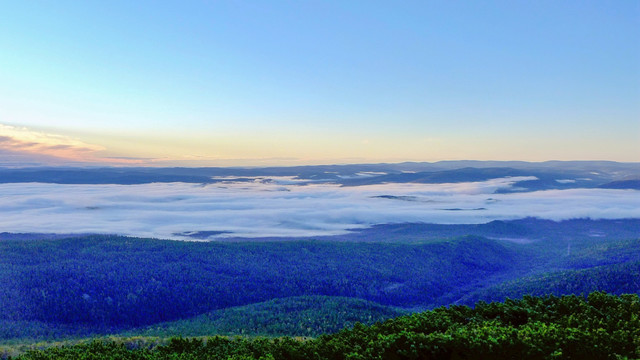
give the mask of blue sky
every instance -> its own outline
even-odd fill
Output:
[[[0,151],[25,155],[47,155],[72,161],[117,163],[122,157],[138,164],[241,165],[443,160],[448,159],[541,160],[599,159],[640,162],[640,1],[503,1],[499,2],[255,1],[9,1],[0,4],[0,139]]]

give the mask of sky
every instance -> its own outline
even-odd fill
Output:
[[[640,161],[640,1],[206,1],[0,1],[0,156],[20,164],[62,164],[228,166],[244,166],[456,160],[593,160]]]

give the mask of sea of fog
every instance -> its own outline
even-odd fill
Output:
[[[313,236],[342,234],[351,229],[364,228],[375,224],[413,222],[452,224],[475,223],[530,217],[558,220],[589,217],[595,219],[640,218],[640,190],[579,189],[505,193],[500,192],[529,177],[502,178],[479,182],[440,184],[387,184],[347,187],[330,184],[297,184],[294,179],[277,177],[249,182],[233,182],[204,185],[181,183],[157,183],[138,185],[71,185],[32,183],[0,184],[0,232],[55,233],[102,233],[173,239],[188,239],[180,234],[196,231],[222,231],[221,236],[259,237],[270,236]]]

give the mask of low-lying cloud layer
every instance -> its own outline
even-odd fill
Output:
[[[521,193],[495,194],[496,190],[507,187],[525,178],[503,178],[482,182],[447,184],[387,184],[353,187],[342,187],[330,184],[300,185],[286,181],[216,184],[206,186],[182,183],[159,183],[140,185],[69,185],[30,183],[0,185],[0,232],[75,233],[112,233],[136,236],[178,239],[187,238],[176,234],[198,231],[218,231],[229,232],[219,236],[310,236],[340,234],[349,229],[367,227],[375,224],[411,222],[440,223],[483,223],[498,219],[513,219],[531,216],[555,220],[585,217],[598,218],[640,218],[640,190],[580,189],[544,191]]]

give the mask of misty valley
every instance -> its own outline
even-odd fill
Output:
[[[202,358],[243,356],[256,358],[280,352],[282,358],[308,358],[310,351],[329,359],[344,351],[355,351],[350,337],[393,336],[379,352],[402,346],[398,331],[413,331],[402,336],[419,336],[440,321],[453,322],[428,336],[445,336],[435,360],[467,348],[474,342],[505,341],[533,351],[531,332],[544,324],[565,331],[582,331],[591,342],[597,329],[565,321],[564,307],[595,308],[603,300],[635,313],[640,305],[636,294],[640,293],[640,196],[635,184],[636,164],[588,163],[484,164],[416,163],[320,167],[235,169],[217,168],[187,169],[1,169],[0,273],[0,356],[74,358],[76,351],[118,357],[163,358],[161,354],[203,352]],[[616,320],[631,339],[637,331],[638,316]],[[479,327],[516,332],[505,338],[495,335],[476,339]],[[554,346],[537,348],[543,359],[571,337],[556,335]],[[606,309],[580,312],[588,325]],[[601,345],[619,347],[628,342],[611,338]],[[434,351],[435,338],[415,340]],[[346,340],[332,356],[327,344]],[[633,349],[607,354],[635,354]],[[186,182],[184,176],[197,176]]]
[[[640,19],[640,1],[258,1],[254,0],[104,1],[0,1],[0,360],[640,360]]]

